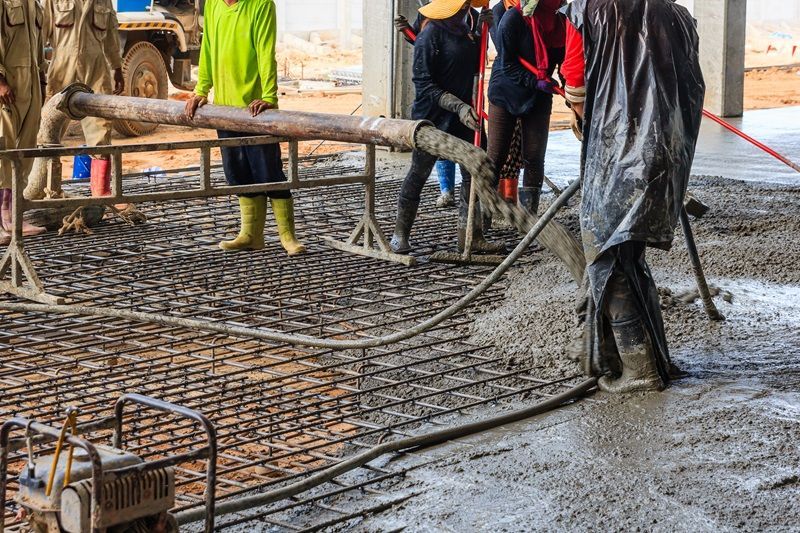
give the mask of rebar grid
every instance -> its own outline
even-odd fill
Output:
[[[573,376],[555,381],[538,380],[531,368],[506,368],[492,347],[468,341],[470,316],[462,314],[424,335],[392,346],[358,351],[314,350],[157,325],[72,316],[58,317],[32,313],[2,313],[0,340],[0,420],[16,414],[58,425],[67,406],[78,405],[82,424],[108,418],[115,400],[124,392],[137,392],[198,410],[211,418],[217,428],[219,447],[217,494],[222,499],[279,486],[307,475],[394,435],[409,435],[430,424],[441,425],[477,407],[551,395],[574,381]],[[429,263],[412,268],[335,251],[316,241],[324,236],[342,238],[351,232],[364,207],[361,187],[349,185],[295,194],[299,238],[309,245],[310,254],[289,259],[280,247],[271,217],[267,221],[267,248],[257,253],[225,254],[215,246],[239,228],[235,199],[221,198],[140,206],[150,218],[146,225],[134,228],[113,221],[90,236],[62,237],[46,235],[25,241],[47,290],[78,302],[214,320],[328,337],[370,336],[394,332],[430,316],[451,304],[491,269]],[[259,519],[280,529],[292,530],[332,525],[363,513],[368,501],[353,505],[354,489],[382,495],[378,488],[399,474],[389,469],[368,466],[359,475],[327,484],[311,495],[282,503],[259,513]],[[200,445],[204,433],[190,422],[138,408],[126,420],[126,448],[146,459],[179,453]],[[433,208],[434,183],[427,187],[413,235],[419,255],[455,245],[456,211]],[[203,464],[185,464],[177,470],[178,510],[203,504]],[[385,232],[390,233],[399,181],[384,173],[377,183],[376,213]],[[353,155],[320,160],[300,169],[305,175],[348,174],[363,166]],[[181,185],[181,173],[169,172],[167,181],[157,182],[146,176],[131,176],[131,190],[147,191]],[[504,294],[499,285],[484,295],[477,306],[486,306]],[[91,433],[91,439],[108,442],[107,430]],[[349,497],[346,509],[334,504],[345,493]],[[517,236],[510,232],[500,235],[512,242]],[[10,471],[18,472],[22,464],[18,459]]]

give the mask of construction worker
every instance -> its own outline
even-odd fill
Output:
[[[206,104],[210,89],[214,88],[214,104],[248,108],[253,118],[267,110],[278,108],[278,82],[275,49],[277,37],[276,11],[273,0],[206,0],[204,17],[204,33],[201,51],[198,80],[194,95],[187,101],[185,111],[189,118],[193,118],[198,108]],[[241,229],[236,239],[221,242],[220,247],[225,251],[262,249],[264,245],[264,228],[266,213],[266,201],[269,196],[278,229],[281,244],[290,256],[305,252],[306,248],[295,237],[293,197],[289,189],[265,193],[239,195]],[[229,185],[241,185],[282,182],[287,181],[283,170],[279,143],[253,146],[225,147],[221,148],[224,172]],[[217,132],[220,138],[242,137],[250,134],[221,130]]]
[[[473,142],[475,131],[479,126],[477,114],[472,106],[474,78],[478,70],[480,38],[473,32],[468,23],[470,2],[462,0],[434,0],[418,10],[426,20],[414,44],[413,79],[415,87],[415,98],[412,109],[412,118],[416,120],[428,120],[441,130],[469,142]],[[396,253],[407,253],[412,250],[409,240],[411,228],[415,220],[422,190],[436,162],[436,157],[419,150],[413,150],[410,169],[403,182],[398,201],[398,211],[391,246]],[[462,165],[462,182],[458,224],[459,247],[463,248],[466,237],[471,176]],[[489,243],[484,238],[480,222],[480,207],[477,203],[478,210],[474,218],[472,250],[479,253],[497,253],[504,250],[503,245]],[[481,14],[482,21],[490,22],[492,11],[484,10]]]
[[[568,18],[566,58],[561,70],[573,111],[583,122],[581,230],[586,258],[589,289],[587,367],[599,377],[599,388],[616,393],[663,389],[677,371],[670,361],[656,287],[644,256],[647,247],[670,249],[684,199],[700,126],[705,87],[699,64],[696,24],[687,10],[671,0],[576,0],[564,9]]]
[[[44,17],[41,7],[36,0],[1,0],[0,5],[0,150],[35,148],[39,127],[47,67],[43,55],[43,45],[41,34]],[[0,244],[5,245],[9,243],[12,226],[12,163],[4,158],[0,163]],[[26,223],[23,227],[23,235],[33,235],[44,232],[44,228],[37,227]],[[33,159],[24,159],[21,179],[29,173]],[[24,181],[20,186],[25,187]]]
[[[455,187],[455,163],[444,159],[438,159],[435,164],[436,172],[439,180],[440,190],[440,195],[436,202],[437,207],[443,208],[455,205],[454,193]],[[416,37],[426,23],[425,18],[419,13],[413,25],[409,24],[408,20],[402,15],[398,15],[394,21],[395,27],[409,44],[414,44]],[[479,13],[475,8],[488,7],[488,0],[471,1],[471,8],[468,12],[468,24],[473,32],[479,31]]]
[[[501,176],[500,172],[512,148],[515,130],[519,123],[520,129],[523,182],[519,192],[519,205],[533,215],[537,214],[544,175],[544,163],[548,140],[553,98],[552,76],[557,65],[563,61],[566,31],[564,17],[557,12],[561,5],[561,0],[524,0],[506,11],[495,32],[495,41],[498,52],[492,71],[488,93],[489,104],[488,141],[487,151],[497,170],[495,187]],[[521,64],[521,59],[535,67],[536,72],[531,72]]]
[[[73,83],[87,84],[94,92],[102,94],[121,94],[124,90],[124,83],[117,16],[111,0],[45,0],[45,39],[53,48],[52,62],[48,74],[48,95],[52,96]],[[102,118],[86,117],[81,122],[86,144],[90,146],[111,145],[112,122]],[[92,188],[106,194],[110,193],[110,165],[107,157],[100,158],[105,164],[93,165]]]

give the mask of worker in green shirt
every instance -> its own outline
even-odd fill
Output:
[[[207,0],[204,11],[204,31],[200,57],[198,81],[193,97],[187,101],[185,112],[192,119],[198,108],[206,104],[209,92],[214,87],[214,104],[218,105],[248,108],[253,118],[266,110],[278,108],[277,91],[277,63],[275,53],[277,34],[275,6],[273,0]],[[234,240],[220,242],[222,250],[258,250],[264,247],[264,228],[266,213],[266,201],[269,196],[278,229],[281,243],[291,257],[307,250],[295,237],[293,200],[290,189],[272,192],[240,195],[241,231]],[[244,185],[287,181],[283,170],[279,143],[253,146],[221,147],[224,172],[229,185]],[[218,138],[244,137],[250,134],[223,130],[218,130]]]

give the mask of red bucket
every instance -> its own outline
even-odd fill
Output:
[[[90,187],[91,195],[96,197],[103,196],[111,196],[110,169],[110,160],[93,158],[91,162]]]
[[[508,203],[516,204],[518,199],[518,179],[509,179],[503,178],[499,180],[499,185],[498,187],[500,196]]]

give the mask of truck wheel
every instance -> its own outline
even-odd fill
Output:
[[[160,52],[154,45],[146,41],[142,41],[133,45],[127,52],[123,60],[123,72],[125,84],[125,95],[136,97],[147,98],[168,99],[168,73]],[[149,134],[157,128],[157,124],[120,120],[116,120],[113,127],[122,135],[132,137]]]

